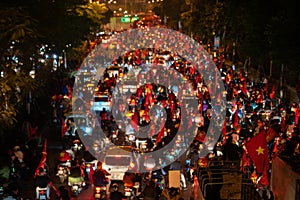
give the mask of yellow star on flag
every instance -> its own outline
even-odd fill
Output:
[[[258,149],[256,149],[256,150],[258,154],[258,155],[263,154],[264,154],[264,150],[260,145]]]

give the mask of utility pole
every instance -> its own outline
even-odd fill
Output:
[[[269,74],[270,74],[269,76],[271,79],[272,75],[272,66],[273,62],[271,58],[270,63],[270,70]]]
[[[63,50],[64,56],[64,66],[66,70],[67,68],[67,61],[66,52],[67,51]]]
[[[283,96],[283,76],[284,66],[282,63],[281,68],[280,83],[280,97],[282,100]]]

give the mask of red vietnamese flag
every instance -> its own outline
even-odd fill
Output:
[[[226,142],[227,137],[226,139],[227,131],[227,125],[226,120],[225,118],[224,123],[222,128],[223,140],[223,144],[225,144]]]
[[[130,122],[131,126],[133,127],[135,131],[138,131],[138,116],[137,112],[134,112],[132,118],[132,120]]]
[[[205,140],[206,135],[205,134],[203,131],[198,131],[196,136],[195,139],[196,140],[200,142],[204,142]]]
[[[284,132],[285,128],[285,117],[282,117],[281,120],[281,127],[280,131]]]
[[[45,139],[44,142],[43,148],[43,152],[47,153],[47,139]]]
[[[164,137],[164,128],[161,128],[156,139],[156,144],[157,144],[161,142],[163,137]]]
[[[267,83],[264,88],[264,91],[268,91],[268,87],[269,87],[268,83]]]
[[[297,106],[295,113],[295,124],[294,122],[295,126],[298,126],[298,123],[300,115],[300,111],[298,107]]]
[[[92,165],[90,165],[89,168],[90,168],[89,179],[91,182],[91,184],[94,184],[93,180],[94,170]]]
[[[244,168],[245,167],[250,166],[250,158],[249,158],[247,150],[245,150],[242,157],[242,161],[241,170],[240,168],[241,172]]]
[[[247,85],[247,83],[245,79],[243,83],[243,87],[242,91],[244,94],[244,95],[248,96]]]
[[[249,155],[251,159],[256,167],[256,171],[259,173],[265,172],[264,171],[265,169],[269,169],[269,162],[268,149],[266,139],[266,135],[264,131],[255,136],[249,141],[245,144],[246,147]]]
[[[275,86],[273,86],[269,96],[270,96],[270,97],[272,100],[275,96],[276,91]]]
[[[233,126],[234,128],[238,126],[239,122],[238,111],[238,105],[235,113],[234,116],[234,121]]]
[[[65,122],[64,118],[62,118],[62,122],[61,135],[62,139],[63,138],[68,129],[68,127],[66,123]]]
[[[266,134],[266,142],[268,143],[272,140],[278,135],[273,128],[269,127],[269,128]]]
[[[267,167],[266,169],[265,167],[261,177],[259,178],[257,182],[259,182],[257,183],[263,186],[268,186],[269,184],[268,171]]]
[[[45,165],[47,158],[47,138],[46,140],[45,138],[44,143],[42,154],[42,157],[38,166],[35,172],[34,177],[35,179],[36,177],[39,173],[39,168],[44,168],[45,166]]]

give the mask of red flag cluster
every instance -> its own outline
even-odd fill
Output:
[[[261,132],[258,134],[245,144],[246,147],[249,155],[254,164],[256,168],[257,173],[262,174],[261,178],[258,181],[259,184],[264,186],[268,186],[269,184],[268,178],[269,162],[268,148],[266,139],[266,135],[265,132]]]
[[[39,168],[45,168],[45,165],[47,157],[47,138],[46,140],[45,138],[44,143],[42,154],[42,157],[38,166],[34,175],[34,179],[37,175],[38,177],[39,172]]]

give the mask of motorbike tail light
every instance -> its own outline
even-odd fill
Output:
[[[96,192],[100,192],[101,191],[101,187],[97,187],[95,188]]]
[[[45,190],[39,190],[39,194],[43,195],[47,192]]]

